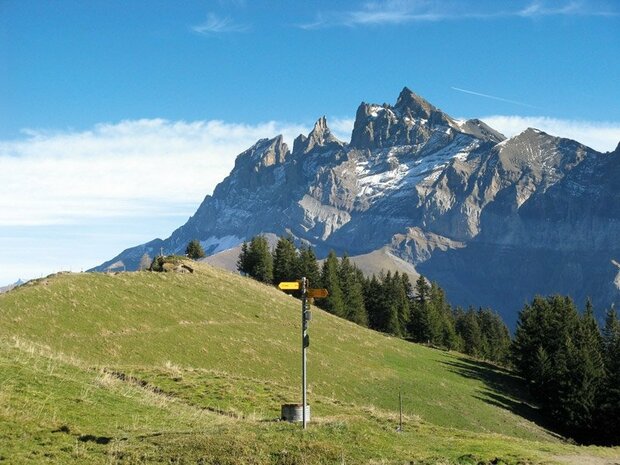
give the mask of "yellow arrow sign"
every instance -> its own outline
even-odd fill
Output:
[[[329,294],[327,289],[308,289],[307,294],[308,297],[313,298],[323,298],[328,296]]]
[[[297,280],[293,282],[280,282],[277,287],[281,290],[299,290],[300,288],[300,284]]]

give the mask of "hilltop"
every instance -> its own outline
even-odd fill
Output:
[[[568,445],[541,426],[535,407],[528,402],[519,380],[504,370],[463,356],[410,343],[370,331],[316,309],[310,326],[309,387],[313,421],[305,434],[295,425],[278,422],[280,404],[299,399],[299,301],[269,286],[202,264],[195,264],[195,273],[62,274],[34,281],[0,296],[0,364],[3,376],[0,385],[0,456],[9,463],[142,463],[146,462],[213,463],[400,463],[413,461],[469,463],[544,463],[559,457],[586,457],[606,464],[604,457],[620,458],[618,449],[584,448]],[[397,432],[399,389],[404,396],[404,432]]]

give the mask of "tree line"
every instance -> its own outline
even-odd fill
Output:
[[[592,442],[606,444],[620,444],[620,323],[617,313],[613,307],[607,311],[604,328],[600,328],[596,321],[591,303],[587,301],[585,311],[581,314],[569,297],[537,297],[520,312],[512,348],[514,368],[529,382],[531,390],[547,417],[559,425],[563,433],[583,442]]]
[[[333,314],[363,326],[409,340],[447,349],[460,351],[478,358],[504,364],[509,360],[510,336],[508,329],[497,313],[489,309],[470,309],[452,308],[447,299],[445,293],[437,283],[430,283],[421,275],[412,285],[407,274],[390,271],[366,277],[346,255],[339,259],[332,250],[320,266],[312,247],[303,245],[298,251],[291,237],[280,237],[273,252],[264,236],[256,236],[249,243],[243,242],[236,268],[241,272],[264,283],[275,284],[284,281],[293,281],[305,276],[312,287],[322,287],[328,290],[329,296],[316,302],[317,306]]]

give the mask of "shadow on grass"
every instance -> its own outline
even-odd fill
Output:
[[[524,380],[516,376],[508,370],[487,362],[463,358],[457,361],[443,362],[451,371],[467,378],[482,381],[486,387],[477,398],[490,405],[505,409],[544,428],[556,436],[561,437],[552,423],[547,420],[542,414],[531,397],[527,394],[527,386]]]

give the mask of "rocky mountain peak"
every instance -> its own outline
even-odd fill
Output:
[[[405,86],[398,97],[394,108],[399,111],[419,118],[429,118],[432,112],[437,111],[437,109],[424,99],[413,92]]]
[[[301,135],[294,140],[293,153],[297,154],[302,153],[308,153],[316,147],[327,147],[330,149],[342,148],[345,144],[334,136],[328,126],[327,121],[325,116],[323,116],[316,121],[312,130],[307,136]]]
[[[261,139],[252,146],[237,157],[235,164],[235,170],[239,169],[248,168],[257,171],[263,168],[284,163],[288,154],[290,153],[287,145],[284,141],[281,134],[271,139]]]
[[[422,144],[429,140],[433,131],[437,129],[444,131],[448,128],[456,128],[451,118],[406,87],[401,92],[394,106],[385,104],[379,105],[362,102],[358,108],[350,145],[359,149],[366,149],[370,150],[401,145],[417,145]]]
[[[464,133],[472,135],[477,138],[491,141],[497,143],[504,141],[507,138],[501,133],[492,128],[482,121],[478,119],[470,119],[466,121],[455,121],[454,124],[458,130]]]

